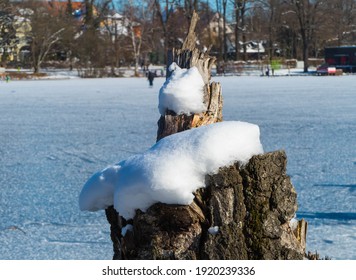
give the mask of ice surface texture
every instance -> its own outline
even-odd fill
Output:
[[[0,210],[0,259],[111,259],[113,250],[104,211],[88,212],[78,210],[78,197],[83,185],[94,172],[106,166],[147,150],[156,140],[158,114],[157,105],[158,91],[165,80],[159,77],[152,88],[148,88],[146,79],[82,79],[47,81],[13,81],[9,83],[1,83],[0,100]],[[223,85],[224,105],[224,120],[240,120],[257,124],[261,131],[261,139],[265,152],[284,149],[288,157],[287,171],[298,193],[298,206],[297,218],[305,217],[309,223],[306,249],[337,259],[356,259],[356,163],[356,78],[354,74],[335,77],[315,77],[307,76],[285,77],[266,77],[252,76],[212,78]]]

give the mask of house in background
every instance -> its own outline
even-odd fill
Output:
[[[356,72],[356,46],[342,46],[340,47],[329,47],[325,48],[324,52],[325,60],[326,64],[330,67],[335,67],[336,69],[340,69],[344,72]]]
[[[24,8],[14,2],[11,20],[6,23],[13,29],[12,33],[14,37],[10,44],[5,44],[0,33],[0,61],[13,62],[25,62],[29,60],[31,49],[31,18],[32,13],[33,15],[33,10],[29,8]],[[116,40],[119,37],[127,37],[131,38],[133,32],[135,38],[140,38],[141,34],[141,28],[140,24],[131,21],[126,17],[116,12],[112,11],[105,15],[101,15],[98,29],[102,35],[108,35],[112,37],[112,41]],[[75,40],[81,36],[85,30],[84,23],[86,12],[85,2],[75,2],[71,2],[72,8],[72,16],[78,21],[78,34],[72,39]],[[68,1],[39,1],[38,3],[51,13],[55,17],[67,12],[68,14]],[[94,6],[93,13],[95,15],[99,15],[97,10]],[[2,22],[0,13],[0,23]]]
[[[30,51],[29,39],[28,35],[31,30],[31,24],[29,18],[30,15],[33,14],[33,11],[29,9],[19,9],[14,17],[14,20],[13,25],[16,31],[17,44],[14,46],[11,57],[10,57],[9,61],[22,61],[26,58],[25,57],[29,55]]]
[[[30,42],[31,22],[30,18],[33,13],[33,10],[29,8],[24,8],[13,2],[13,8],[12,13],[8,12],[10,18],[11,16],[11,22],[7,21],[8,22],[1,21],[2,27],[6,24],[11,25],[4,29],[0,37],[0,62],[5,60],[9,62],[13,61],[18,62],[24,62],[30,53]],[[53,1],[42,1],[41,3],[54,17],[66,11],[68,3],[67,2]],[[85,12],[85,7],[83,2],[72,2],[73,17],[77,19],[79,22],[83,21],[83,17]],[[12,30],[14,38],[11,42],[11,44],[5,43],[2,37],[9,37],[10,28]]]
[[[247,59],[253,60],[257,60],[262,59],[266,52],[265,47],[265,42],[260,40],[250,40],[245,42],[239,41],[240,47],[238,51],[240,54],[244,54],[244,45],[246,48],[246,53]],[[222,37],[223,39],[224,19],[218,14],[220,13],[215,13],[209,24],[209,29],[207,33],[209,34],[211,41],[214,46],[220,46],[222,48],[221,44],[223,43]],[[235,37],[234,26],[226,22],[225,24],[226,44],[226,48],[227,56],[228,60],[235,60],[236,49],[235,42]],[[214,48],[212,52],[215,56],[220,51]]]

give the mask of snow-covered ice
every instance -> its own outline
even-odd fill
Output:
[[[264,153],[260,142],[259,127],[250,123],[234,121],[227,121],[185,131],[163,138],[144,153],[132,156],[121,162],[93,175],[84,186],[79,198],[79,202],[81,210],[95,211],[113,205],[120,214],[126,219],[133,218],[136,208],[145,211],[150,206],[158,202],[173,204],[190,205],[193,201],[193,193],[199,188],[205,187],[205,175],[216,173],[219,168],[231,164],[236,161],[243,165],[254,155]]]
[[[9,83],[0,82],[0,204],[0,259],[112,259],[112,251],[109,225],[106,220],[104,211],[83,212],[78,209],[78,198],[83,185],[94,172],[147,150],[155,143],[159,113],[157,109],[158,92],[164,81],[163,77],[155,79],[153,88],[149,88],[146,79],[71,79],[59,81],[13,81]],[[327,255],[334,259],[356,259],[356,196],[356,112],[355,75],[330,77],[227,77],[213,78],[222,84],[224,100],[224,120],[229,121],[239,120],[259,125],[261,141],[266,152],[284,148],[288,157],[287,171],[297,191],[299,207],[296,218],[305,218],[308,222],[307,250],[317,251],[323,257]]]

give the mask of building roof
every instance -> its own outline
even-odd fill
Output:
[[[66,9],[68,4],[68,3],[66,0],[65,2],[61,1],[48,1],[48,5],[52,7],[54,9],[60,10],[62,11]],[[72,8],[74,10],[76,10],[81,9],[84,3],[82,2],[71,2]]]

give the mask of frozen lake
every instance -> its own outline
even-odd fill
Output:
[[[83,185],[91,174],[136,153],[144,151],[155,143],[158,117],[158,90],[165,80],[156,78],[154,88],[149,88],[146,79],[121,79],[83,79],[47,81],[16,81],[8,83],[0,83],[0,194],[0,259],[111,259],[112,251],[108,225],[103,211],[94,213],[80,212],[78,206],[78,195]],[[222,83],[224,100],[224,119],[245,121],[258,124],[261,130],[261,141],[266,152],[284,148],[288,157],[288,172],[297,191],[299,207],[298,218],[304,217],[309,222],[307,249],[335,259],[356,259],[356,155],[356,76],[318,77],[278,77],[270,78],[253,76],[249,77],[223,77],[213,79]]]

